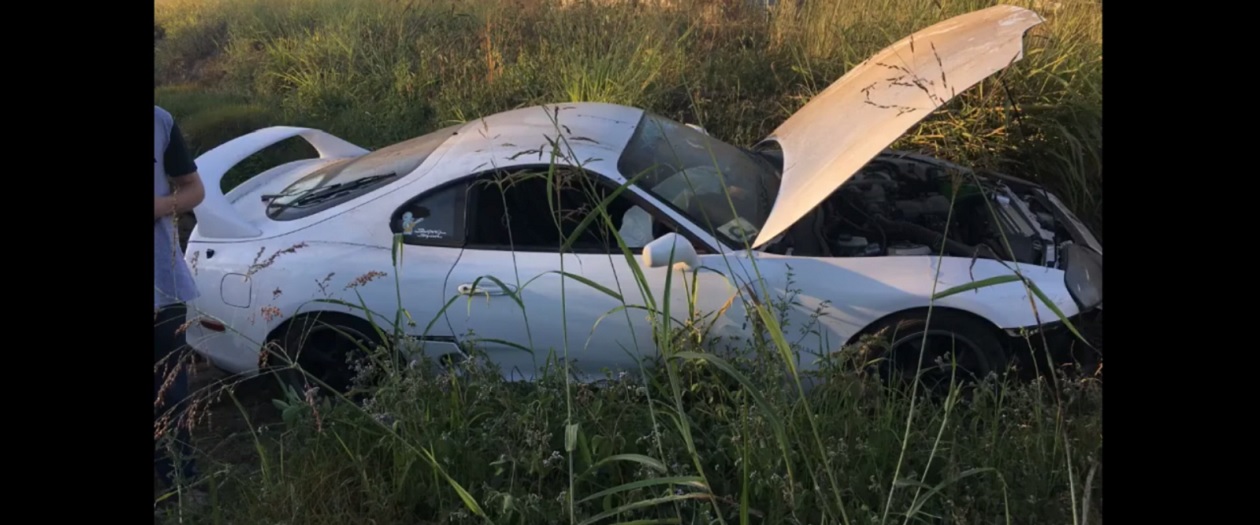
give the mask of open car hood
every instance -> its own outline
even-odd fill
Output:
[[[773,208],[752,246],[759,248],[782,233],[817,206],[881,151],[889,146],[909,129],[959,93],[1023,58],[1023,36],[1028,30],[1044,21],[1034,11],[1009,5],[999,5],[945,20],[904,38],[857,65],[784,122],[763,141],[776,141],[782,149],[784,161],[780,189]]]

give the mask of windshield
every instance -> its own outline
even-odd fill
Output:
[[[731,247],[740,248],[753,241],[767,219],[779,188],[779,180],[776,172],[767,162],[751,153],[709,136],[698,130],[659,115],[645,113],[618,162],[618,168],[627,179],[674,206],[696,224],[705,228]]]
[[[335,161],[298,180],[277,195],[264,196],[268,201],[268,216],[276,220],[292,220],[308,216],[367,194],[414,171],[450,136],[462,125],[449,127],[412,139],[382,148],[357,158]]]

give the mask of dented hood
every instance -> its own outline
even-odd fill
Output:
[[[1000,5],[945,20],[896,42],[852,69],[780,125],[766,140],[777,142],[783,151],[782,183],[774,205],[753,246],[760,247],[782,233],[818,205],[874,157],[929,114],[961,92],[1023,57],[1023,35],[1043,20],[1034,12],[1020,7]]]

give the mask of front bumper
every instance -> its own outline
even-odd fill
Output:
[[[1057,319],[1038,326],[1006,330],[1006,344],[1009,356],[1023,370],[1030,373],[1040,370],[1044,372],[1043,367],[1060,368],[1071,365],[1093,373],[1101,365],[1102,335],[1102,309],[1098,306],[1067,319],[1078,333],[1073,333],[1067,323]]]

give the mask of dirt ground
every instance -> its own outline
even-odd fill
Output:
[[[243,381],[228,376],[198,357],[190,376],[190,391],[196,402],[192,405],[196,421],[192,435],[202,473],[210,475],[232,468],[251,465],[257,461],[252,429],[280,423],[279,412],[271,402],[280,394],[272,377],[261,377]],[[158,498],[162,492],[155,472],[154,497]]]

